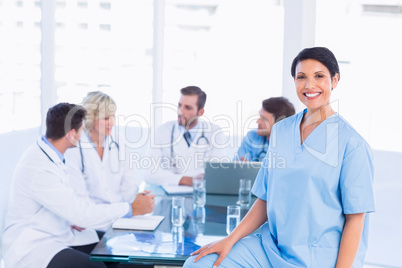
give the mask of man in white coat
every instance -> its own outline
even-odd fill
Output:
[[[193,86],[189,86],[181,89],[181,96],[178,103],[178,120],[168,122],[154,130],[154,139],[151,138],[151,143],[148,155],[151,158],[152,166],[146,170],[145,177],[147,182],[160,185],[167,184],[192,186],[192,177],[204,173],[204,161],[209,160],[220,161],[225,155],[225,147],[222,129],[218,126],[209,122],[198,120],[204,113],[204,108],[206,101],[206,94],[199,87]]]
[[[126,202],[107,204],[96,204],[87,199],[79,198],[70,186],[63,155],[68,148],[76,146],[82,131],[82,123],[86,113],[85,109],[80,106],[66,103],[61,103],[49,109],[46,120],[46,135],[42,137],[26,151],[15,169],[6,219],[6,226],[3,236],[3,254],[6,267],[50,267],[107,267],[101,262],[90,262],[88,254],[98,240],[96,232],[90,243],[86,231],[79,232],[78,229],[102,226],[121,217],[131,217],[138,209],[134,205]]]

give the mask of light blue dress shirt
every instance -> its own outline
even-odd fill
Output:
[[[200,122],[198,121],[196,125],[192,128],[188,130],[183,126],[179,124],[178,123],[179,129],[179,131],[183,133],[183,134],[188,131],[190,135],[190,139],[192,143],[194,140],[194,138],[200,129],[199,129],[201,126]]]
[[[62,162],[64,163],[65,161],[64,155],[55,148],[46,137],[44,134],[41,138],[52,150],[54,150]]]

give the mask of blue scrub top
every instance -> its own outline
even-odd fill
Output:
[[[239,149],[237,153],[234,158],[235,162],[241,160],[240,156],[244,158],[248,161],[254,161],[258,162],[263,161],[263,159],[266,155],[268,148],[269,143],[266,136],[259,136],[257,133],[257,129],[248,132],[246,136],[245,136]],[[264,145],[264,141],[265,139],[265,143]]]
[[[341,117],[336,112],[314,129],[301,146],[300,131],[300,123],[306,110],[279,122],[273,126],[267,155],[253,187],[252,191],[258,198],[267,201],[267,210],[268,222],[261,227],[261,234],[264,248],[273,267],[335,267],[346,214],[371,212],[375,210],[372,181],[374,175],[371,149],[364,139]],[[367,247],[368,233],[368,215],[366,214],[365,224],[359,249],[353,267],[362,267]]]

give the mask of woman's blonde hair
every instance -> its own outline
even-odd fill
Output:
[[[102,92],[98,91],[89,92],[83,100],[81,104],[87,111],[86,119],[84,123],[84,127],[86,131],[90,131],[94,126],[94,122],[98,119],[107,117],[115,114],[116,108],[116,104],[114,100],[108,95]]]

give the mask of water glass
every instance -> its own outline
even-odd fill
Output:
[[[172,235],[172,243],[173,241],[172,247],[173,245],[172,252],[170,253],[176,254],[183,255],[184,251],[184,229],[181,225],[180,227],[174,226],[171,231]]]
[[[197,206],[193,208],[193,220],[196,222],[205,223],[206,217],[206,211],[204,206]]]
[[[174,226],[181,226],[184,224],[185,218],[185,210],[184,203],[185,199],[184,197],[176,196],[174,197],[172,197],[172,204],[171,217],[171,221]]]
[[[242,206],[249,206],[251,202],[251,180],[249,179],[242,179],[240,180],[239,189],[239,201],[238,203]]]
[[[206,186],[203,174],[193,177],[193,198],[194,206],[197,207],[204,206],[206,202]]]
[[[229,234],[237,227],[240,221],[240,206],[234,205],[231,205],[227,206],[227,212],[226,229],[226,233]]]
[[[172,235],[172,241],[177,244],[185,242],[184,241],[184,228],[181,226],[173,226],[171,231]]]

